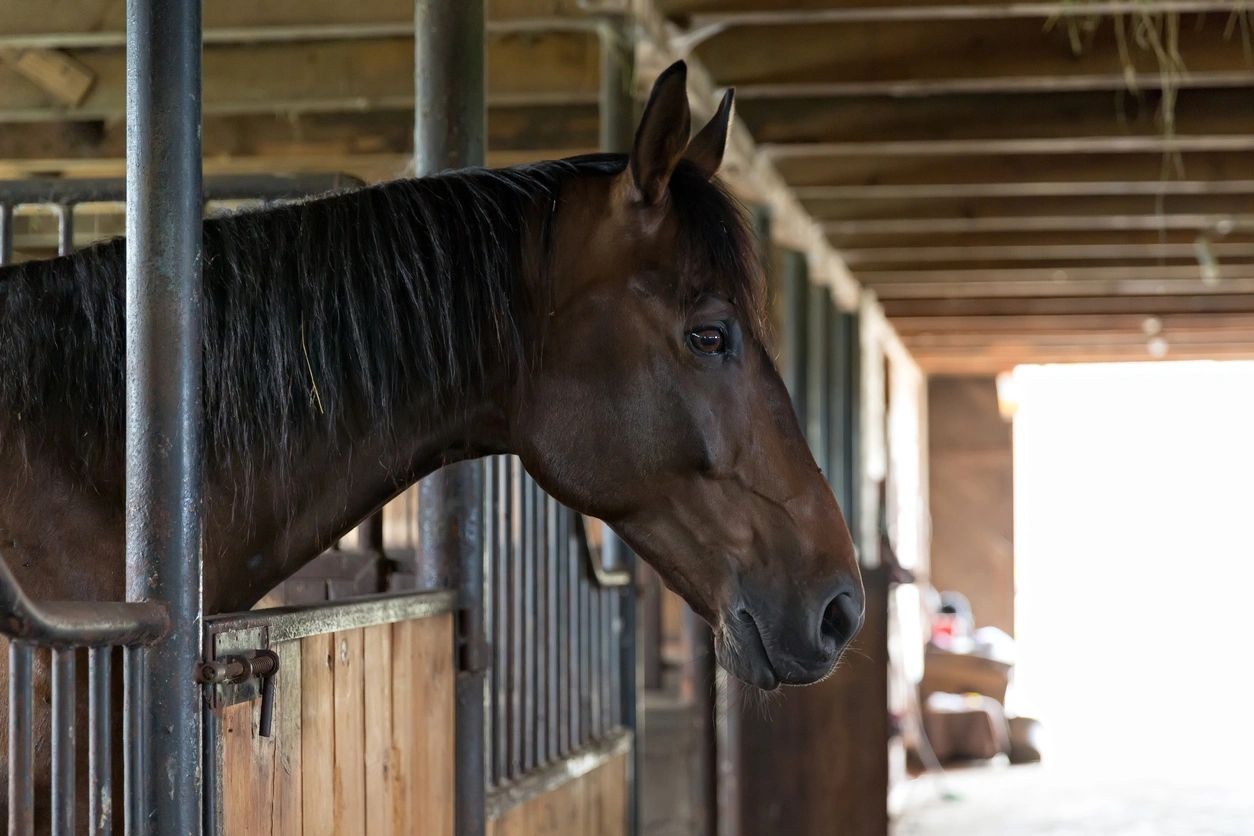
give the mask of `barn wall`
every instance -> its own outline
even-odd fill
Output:
[[[931,583],[939,590],[958,590],[970,599],[978,626],[993,625],[1013,635],[1014,621],[1013,505],[1013,455],[1011,426],[999,416],[995,379],[991,377],[957,377],[939,376],[929,379],[931,550]]]
[[[273,834],[309,836],[341,834],[451,836],[453,828],[454,777],[452,615],[442,615],[309,637],[274,646],[280,657],[273,734],[269,739],[257,736],[258,703],[239,704],[225,710],[221,723],[223,742],[223,833],[242,836]]]

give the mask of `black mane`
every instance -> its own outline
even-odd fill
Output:
[[[521,270],[529,249],[543,262],[546,234],[564,182],[574,177],[614,174],[626,166],[622,155],[595,155],[501,170],[478,169],[397,181],[314,200],[209,219],[204,226],[206,452],[217,466],[296,456],[313,432],[354,425],[383,430],[388,417],[418,391],[439,403],[481,384],[489,364],[526,362],[519,315],[523,309]],[[125,240],[117,239],[53,260],[0,268],[0,445],[59,443],[80,467],[120,451],[123,437]],[[714,277],[760,337],[763,312],[760,272],[741,209],[729,196],[684,163],[671,181],[671,201],[682,223],[684,275]]]

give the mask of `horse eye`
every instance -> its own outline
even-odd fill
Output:
[[[689,335],[689,342],[693,349],[701,353],[712,355],[722,354],[725,350],[725,336],[722,330],[714,327],[708,327],[692,331]]]

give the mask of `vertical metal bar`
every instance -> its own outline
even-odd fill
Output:
[[[485,597],[483,609],[483,628],[489,652],[494,652],[497,623],[497,595],[499,588],[495,547],[500,520],[496,510],[496,463],[492,457],[482,461],[484,482],[482,515],[484,532],[482,537]],[[486,764],[485,781],[489,787],[495,785],[495,771],[496,757],[495,744],[497,695],[497,666],[489,659],[486,670],[485,701],[485,760]]]
[[[570,667],[568,712],[570,717],[569,748],[572,752],[580,747],[582,733],[581,710],[581,697],[582,667],[580,655],[580,636],[581,626],[579,589],[582,584],[582,565],[577,541],[574,534],[574,528],[577,523],[574,513],[569,513],[566,529],[563,535],[566,551],[566,560],[568,576],[568,639]]]
[[[522,638],[523,698],[522,749],[523,772],[528,772],[535,767],[535,694],[536,690],[535,661],[535,528],[534,523],[537,488],[529,476],[524,476],[522,510],[523,515],[521,560],[523,569],[522,608],[523,633]]]
[[[89,652],[89,832],[95,836],[107,836],[112,833],[111,727],[110,695],[112,647],[92,647]]]
[[[831,302],[831,295],[827,286],[813,281],[807,287],[807,381],[806,414],[804,418],[807,440],[816,461],[821,467],[825,466],[827,457],[827,433],[829,404],[828,371],[830,353],[828,315]]]
[[[564,758],[570,751],[571,730],[570,689],[572,662],[570,650],[570,625],[568,545],[570,520],[573,514],[569,509],[560,506],[557,510],[557,526],[552,532],[557,570],[558,654],[559,659],[558,682],[558,752]]]
[[[57,205],[58,233],[58,256],[70,255],[74,250],[74,206],[70,204]]]
[[[77,648],[54,648],[51,654],[52,680],[52,746],[51,831],[54,836],[72,836],[75,831],[75,763],[76,746],[75,709],[75,667]]]
[[[200,655],[202,606],[201,528],[202,440],[201,268],[202,182],[200,135],[201,5],[199,0],[127,0],[127,405],[127,600],[164,600],[170,605],[171,636],[142,655],[147,700],[132,707],[141,720],[133,744],[151,751],[141,780],[149,792],[136,833],[193,834],[202,832],[201,690],[192,675]]]
[[[123,649],[124,682],[123,733],[124,765],[124,785],[123,794],[125,806],[124,827],[126,836],[141,836],[146,832],[148,787],[144,779],[148,769],[149,751],[144,741],[145,723],[147,648],[141,646]]]
[[[511,544],[509,593],[511,610],[510,629],[510,650],[509,663],[511,674],[510,717],[510,778],[518,777],[522,772],[523,683],[522,670],[523,649],[522,560],[522,541],[524,534],[524,519],[522,509],[524,484],[521,463],[516,457],[510,457],[511,510]]]
[[[462,463],[428,476],[421,489],[422,502],[447,523],[428,535],[428,526],[423,526],[423,559],[439,562],[446,577],[456,577],[461,609],[461,646],[471,650],[458,668],[456,710],[456,832],[461,836],[477,836],[485,832],[485,678],[480,649],[483,643],[483,575],[480,521],[483,504],[482,467],[477,463]],[[485,0],[416,0],[414,8],[415,32],[415,91],[414,162],[416,175],[422,176],[450,168],[481,165],[485,157]]]
[[[13,207],[8,204],[0,203],[0,266],[4,266],[12,262],[13,250]]]
[[[559,668],[559,603],[560,578],[557,559],[557,542],[560,536],[560,505],[555,499],[546,496],[545,509],[546,513],[545,526],[544,557],[546,565],[546,636],[545,640],[547,665],[545,676],[547,682],[546,693],[547,707],[546,748],[551,761],[560,756],[559,729],[561,722],[559,695],[561,686]]]
[[[603,735],[602,718],[602,673],[601,640],[603,631],[601,620],[601,589],[596,585],[594,577],[590,577],[588,586],[589,638],[590,683],[589,692],[591,735],[592,739],[598,739]]]
[[[789,250],[785,254],[779,300],[784,309],[783,322],[784,332],[781,336],[783,378],[791,395],[796,413],[803,420],[806,413],[808,323],[807,306],[808,265],[804,253]]]
[[[550,617],[548,607],[550,580],[547,562],[547,511],[552,500],[537,486],[536,490],[535,537],[534,555],[536,567],[536,678],[537,685],[536,702],[536,762],[540,765],[547,763],[550,757],[548,742],[549,721],[548,696],[551,679],[549,675],[548,638],[550,627]]]
[[[695,803],[702,820],[701,834],[717,834],[718,817],[717,764],[718,765],[713,637],[710,628],[703,620],[689,609],[684,609],[684,630],[687,648],[686,668],[680,695],[691,701],[693,708],[694,733],[696,750]]]
[[[581,745],[592,739],[592,713],[591,694],[593,679],[592,675],[591,640],[591,607],[590,596],[591,574],[586,555],[581,550],[578,556],[580,570],[578,591],[579,611],[580,698],[579,703],[581,736],[579,741]]]
[[[12,639],[9,646],[8,721],[8,836],[32,836],[34,811],[32,730],[33,726],[33,646]]]
[[[503,782],[509,774],[509,642],[510,628],[508,591],[511,552],[509,547],[511,531],[510,504],[510,484],[508,476],[509,458],[498,456],[493,459],[496,503],[493,514],[497,519],[496,548],[496,573],[494,586],[497,616],[494,635],[496,689],[495,778],[497,783]]]

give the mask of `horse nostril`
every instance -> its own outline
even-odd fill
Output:
[[[830,652],[834,653],[853,637],[861,625],[861,607],[850,592],[840,592],[826,605],[821,624],[821,630],[824,647]]]

